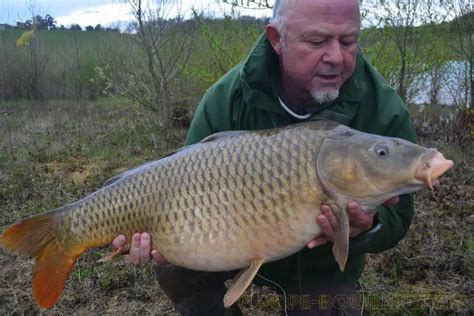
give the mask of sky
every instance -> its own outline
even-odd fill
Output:
[[[131,8],[126,0],[8,0],[0,0],[0,23],[7,23],[15,26],[17,21],[24,21],[31,18],[33,14],[39,14],[43,16],[49,14],[55,18],[57,22],[57,26],[63,25],[68,26],[72,24],[79,24],[84,28],[89,25],[118,26],[123,30],[131,19]],[[168,4],[172,4],[168,8],[169,15],[176,15],[177,7],[176,3],[181,2],[181,13],[186,18],[192,17],[191,8],[196,8],[198,12],[202,12],[205,16],[221,17],[225,14],[230,14],[232,9],[231,5],[222,3],[222,1],[212,0],[141,0],[145,3],[156,3],[162,1]],[[364,27],[374,23],[379,19],[372,17],[377,15],[378,10],[378,6],[371,3],[375,0],[364,0],[364,6],[368,8],[369,15],[364,20]],[[249,15],[257,17],[271,17],[271,9],[249,9],[237,8],[238,14],[243,15]],[[387,3],[391,6],[394,6],[394,1],[389,0]],[[396,8],[394,7],[388,11],[396,12]],[[461,1],[459,0],[447,0],[450,1]],[[270,4],[274,1],[269,0]],[[472,0],[468,0],[470,4]]]
[[[131,20],[130,11],[130,6],[122,0],[75,0],[70,1],[62,0],[0,0],[0,23],[7,23],[13,25],[18,21],[24,21],[31,18],[33,14],[39,14],[43,16],[49,14],[55,18],[57,22],[57,26],[64,25],[78,24],[84,27],[88,25],[94,26],[98,24],[105,26],[116,26],[119,21],[124,24]],[[191,15],[191,7],[197,8],[199,12],[203,12],[207,15],[216,16],[223,16],[224,12],[228,14],[231,12],[231,6],[227,4],[218,3],[214,0],[181,0],[181,13],[187,17]],[[260,10],[238,9],[241,15],[250,15],[258,17],[271,17],[271,10]],[[177,0],[166,0],[165,2],[169,3],[178,2]],[[169,11],[176,12],[176,4]]]

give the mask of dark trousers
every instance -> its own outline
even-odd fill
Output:
[[[225,281],[234,277],[238,271],[228,272],[206,272],[194,271],[168,264],[157,268],[157,274],[160,287],[170,299],[180,315],[192,316],[233,315],[243,315],[237,304],[225,309],[223,305],[223,298],[227,290],[224,284]],[[345,285],[329,287],[325,285],[320,285],[310,289],[292,288],[286,289],[287,315],[361,315],[361,310],[355,285]],[[281,290],[276,289],[280,294]]]

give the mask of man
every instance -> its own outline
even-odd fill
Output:
[[[330,119],[365,132],[398,137],[415,142],[415,136],[406,107],[393,89],[389,87],[358,50],[358,38],[360,31],[360,8],[357,0],[280,0],[275,3],[273,19],[246,59],[234,68],[207,91],[197,109],[185,143],[192,144],[215,132],[230,130],[250,130],[276,127],[313,119]],[[340,272],[332,254],[330,242],[334,240],[337,222],[328,205],[321,205],[322,214],[315,219],[325,234],[307,243],[307,248],[292,256],[263,266],[258,274],[279,284],[292,299],[288,312],[295,314],[330,314],[342,310],[346,313],[360,313],[358,307],[345,303],[354,301],[347,298],[329,300],[329,306],[320,300],[324,294],[326,299],[342,294],[351,295],[356,293],[356,285],[363,271],[365,253],[381,252],[395,246],[405,235],[413,214],[413,200],[409,195],[391,200],[379,207],[377,215],[367,215],[356,202],[350,202],[347,207],[351,229],[350,253],[345,271]],[[236,273],[208,273],[192,271],[170,265],[165,265],[158,269],[158,279],[162,288],[183,315],[206,315],[223,314],[222,298],[226,290],[222,282]],[[145,233],[133,235],[130,257],[131,263],[142,263],[150,260],[150,236]],[[159,264],[165,262],[157,250],[152,250],[151,255]],[[116,247],[125,242],[125,236],[119,236],[113,243]],[[239,313],[238,307],[234,306],[230,312]],[[257,283],[265,284],[263,279],[256,278]]]

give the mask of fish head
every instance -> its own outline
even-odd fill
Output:
[[[444,158],[442,154],[435,149],[423,147],[399,138],[387,137],[359,132],[344,126],[340,126],[324,141],[317,158],[317,168],[318,176],[326,192],[335,200],[344,205],[350,201],[357,201],[365,211],[369,212],[390,198],[403,194],[412,193],[426,186],[432,189],[439,185],[439,177],[453,166],[453,162]]]

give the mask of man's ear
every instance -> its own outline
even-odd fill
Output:
[[[267,37],[269,40],[274,50],[277,55],[281,55],[282,50],[281,45],[281,37],[277,29],[274,25],[270,24],[268,24],[265,29]]]

